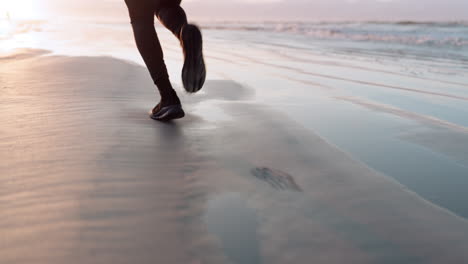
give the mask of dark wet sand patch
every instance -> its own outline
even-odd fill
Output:
[[[301,192],[301,188],[297,184],[292,176],[284,172],[279,170],[263,167],[259,167],[251,170],[252,174],[257,178],[270,184],[271,187],[278,190],[289,190]]]

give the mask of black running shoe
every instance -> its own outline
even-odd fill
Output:
[[[154,119],[154,120],[166,122],[175,119],[179,119],[184,117],[185,113],[181,106],[182,105],[172,105],[164,107],[160,107],[159,103],[151,112],[150,114],[150,118]]]
[[[198,27],[194,25],[188,24],[182,28],[181,33],[180,39],[184,54],[184,65],[182,71],[182,79],[185,90],[190,93],[194,93],[198,91],[203,87],[206,77],[206,69],[204,60],[203,55],[203,49],[202,36],[200,31]]]

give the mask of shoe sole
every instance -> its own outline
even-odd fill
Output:
[[[181,106],[169,106],[167,107],[163,107],[156,115],[152,113],[150,113],[150,117],[154,120],[165,122],[172,120],[177,119],[183,118],[185,116],[185,112],[183,110]]]
[[[188,24],[184,27],[182,31],[181,42],[185,57],[184,63],[182,71],[182,79],[185,90],[190,93],[195,93],[199,91],[203,86],[206,78],[206,68],[203,56],[203,44],[201,32],[197,26]]]

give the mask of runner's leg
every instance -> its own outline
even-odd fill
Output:
[[[180,101],[172,87],[169,78],[166,66],[163,57],[163,52],[154,25],[154,16],[156,5],[154,1],[150,0],[124,0],[127,4],[129,11],[132,26],[137,47],[147,67],[154,82],[158,88],[161,96],[161,105],[164,106],[174,104],[180,104]]]
[[[187,21],[187,17],[184,11],[180,6],[180,0],[166,0],[157,9],[156,14],[161,23],[167,28],[180,40],[184,54],[184,65],[182,71],[182,79],[184,87],[188,93],[194,93],[198,91],[203,87],[206,77],[206,72],[205,63],[203,57],[203,45],[202,36],[200,30],[196,25],[188,24]]]
[[[168,5],[170,6],[164,6],[159,10],[158,10],[156,15],[162,24],[167,28],[180,40],[180,33],[182,29],[187,23],[187,17],[185,11],[178,5],[172,5],[174,6]]]

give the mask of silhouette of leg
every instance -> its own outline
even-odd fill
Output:
[[[132,26],[137,47],[147,67],[149,72],[161,95],[161,106],[171,105],[172,104],[180,104],[180,101],[172,87],[169,78],[166,66],[163,57],[163,52],[154,25],[154,18],[155,4],[148,0],[126,0],[129,11]]]
[[[159,10],[158,10],[156,15],[162,24],[168,29],[179,39],[180,39],[180,34],[182,29],[186,24],[187,26],[187,17],[185,12],[181,7],[177,5],[178,6],[169,6],[163,7]]]
[[[206,70],[203,55],[203,46],[202,37],[200,29],[196,26],[188,23],[186,13],[180,6],[180,1],[174,0],[159,6],[157,10],[156,14],[161,23],[173,33],[179,40],[183,49],[184,55],[184,65],[182,71],[182,79],[184,87],[188,93],[194,93],[200,90],[204,84],[206,76]]]

